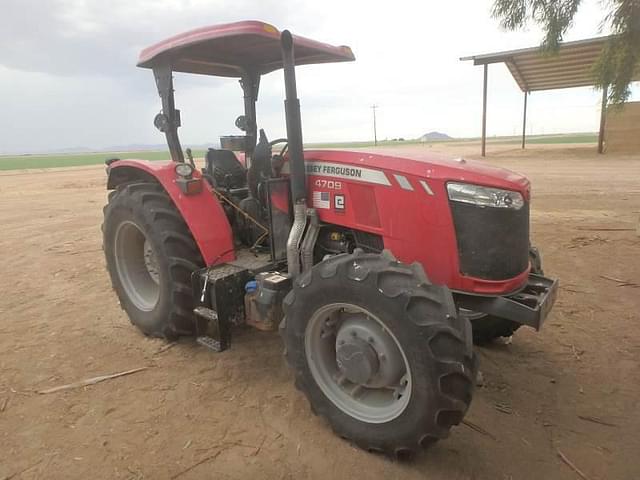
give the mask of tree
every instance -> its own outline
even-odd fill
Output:
[[[630,86],[634,73],[640,70],[640,0],[603,0],[606,11],[601,24],[601,29],[609,29],[613,35],[607,43],[593,68],[594,80],[597,88],[609,88],[609,102],[613,104],[623,104],[630,97]],[[541,45],[541,51],[552,54],[557,51],[565,33],[572,26],[575,15],[582,0],[495,0],[492,10],[492,16],[500,21],[502,27],[509,30],[515,30],[523,28],[530,22],[537,24],[544,30],[545,35]]]

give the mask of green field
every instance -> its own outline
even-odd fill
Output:
[[[0,156],[0,170],[33,169],[63,167],[83,166],[103,164],[106,159],[115,157],[120,158],[131,158],[147,160],[166,160],[170,158],[168,151],[137,151],[135,152],[110,152],[79,154],[26,155],[6,156]],[[195,157],[200,157],[204,155],[204,151],[196,151],[192,152]]]
[[[29,155],[0,156],[0,171],[23,169],[42,169],[51,168],[96,165],[102,164],[108,158],[132,158],[148,160],[165,160],[169,158],[169,151],[137,151],[135,152],[111,152],[71,154]],[[548,135],[533,135],[527,138],[527,144],[569,144],[592,143],[597,142],[597,133],[576,133],[574,134]],[[334,143],[313,143],[304,145],[309,148],[363,148],[375,146],[373,142],[336,142]],[[520,144],[521,136],[507,136],[505,137],[488,137],[487,142],[498,144]],[[422,143],[416,140],[396,141],[385,140],[377,142],[379,147],[417,144]],[[479,138],[441,140],[425,142],[429,144],[447,142],[478,142]],[[195,158],[204,156],[204,150],[195,150],[193,154]]]
[[[526,144],[569,144],[596,143],[598,140],[598,133],[575,133],[577,134],[541,135],[532,135],[526,137]],[[521,144],[521,136],[515,136],[511,137],[491,137],[486,140],[493,143],[512,144],[510,143]]]
[[[527,136],[527,144],[570,144],[593,143],[597,142],[597,133],[574,133],[572,134],[535,135]],[[423,142],[413,139],[401,141],[384,140],[378,141],[378,147],[407,145],[418,144],[432,144],[449,142],[454,143],[477,142],[481,141],[479,137],[471,138],[456,138]],[[346,142],[314,143],[305,145],[306,147],[313,148],[365,148],[374,146],[374,142],[369,141],[367,142]],[[521,141],[521,136],[498,136],[487,138],[487,142],[498,144],[519,144]]]

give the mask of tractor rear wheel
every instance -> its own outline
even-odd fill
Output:
[[[462,420],[471,402],[477,365],[472,346],[471,329],[467,320],[457,316],[452,296],[447,287],[431,286],[420,264],[404,265],[386,251],[381,254],[365,254],[357,250],[352,254],[337,255],[316,265],[297,279],[293,289],[285,299],[286,316],[282,326],[287,361],[294,371],[296,386],[307,396],[312,410],[327,420],[336,433],[364,449],[404,458],[439,439],[448,436],[450,428]]]
[[[460,314],[467,317],[471,322],[473,333],[473,339],[475,344],[480,345],[487,344],[500,337],[510,337],[522,326],[519,323],[490,315],[465,310],[461,310]],[[541,256],[537,248],[530,246],[529,256],[531,267],[531,273],[543,275]]]
[[[119,187],[116,191],[110,193],[108,204],[104,207],[103,247],[112,284],[122,307],[128,315],[131,322],[147,335],[169,339],[174,339],[182,335],[191,335],[195,333],[195,322],[192,311],[194,302],[191,285],[191,273],[204,266],[200,253],[187,226],[171,200],[160,185],[148,183],[130,183]]]

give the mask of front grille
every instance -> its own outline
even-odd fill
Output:
[[[527,202],[520,210],[515,210],[503,208],[481,207],[469,204],[451,201],[450,203],[457,240],[460,268],[461,273],[465,275],[488,280],[504,280],[515,277],[525,271],[528,266],[529,236],[529,206]]]

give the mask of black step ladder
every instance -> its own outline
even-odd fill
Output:
[[[207,321],[207,335],[199,335],[195,338],[197,343],[215,352],[221,352],[230,347],[230,332],[223,333],[224,330],[228,330],[228,326],[222,326],[219,321],[217,313],[210,308],[202,306],[197,306],[193,311],[196,316]]]
[[[244,322],[244,287],[246,283],[252,276],[248,269],[242,266],[227,263],[205,268],[192,273],[192,282],[194,297],[198,304],[193,311],[197,321],[197,343],[217,352],[221,352],[229,348],[231,343],[231,327]]]

